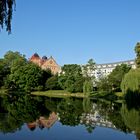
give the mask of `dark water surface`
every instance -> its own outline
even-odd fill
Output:
[[[20,95],[19,97],[15,96],[11,97],[6,96],[0,97],[0,140],[104,140],[102,139],[111,140],[135,140],[140,138],[140,109],[138,108],[129,106],[125,103],[114,103],[110,101],[103,101],[95,100],[87,98],[84,99],[68,98],[63,99],[59,98],[35,97],[26,95],[25,97]]]

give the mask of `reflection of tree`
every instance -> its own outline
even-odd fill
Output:
[[[102,100],[98,100],[97,103],[97,108],[99,112],[100,115],[103,116],[108,116],[108,115],[112,110],[112,105],[110,101]]]
[[[92,113],[93,114],[95,110],[92,110],[92,107],[93,105],[90,99],[91,98],[84,98],[83,101],[83,108],[84,114],[85,116],[90,113]],[[86,120],[81,120],[83,121],[82,124],[84,124],[86,128],[86,130],[89,132],[87,133],[92,133],[95,128],[90,122],[88,123],[86,123]]]
[[[128,109],[134,108],[139,109],[140,107],[140,94],[138,92],[134,92],[128,91],[126,95],[125,94],[125,99],[127,106]]]
[[[31,99],[31,97],[27,95],[28,96],[23,96],[19,97],[16,101],[13,102],[9,105],[8,106],[9,115],[13,120],[18,121],[24,120],[24,122],[29,122],[35,120],[39,115],[39,111],[37,109],[37,102],[35,102],[35,101]]]
[[[137,92],[131,92],[129,89],[125,97],[126,104],[123,104],[121,110],[121,114],[123,119],[125,123],[131,130],[135,131],[138,139],[140,140],[140,96],[139,92],[135,91]]]
[[[9,132],[13,132],[21,128],[21,126],[25,123],[32,122],[38,118],[38,117],[44,113],[43,111],[45,110],[45,114],[47,114],[47,110],[43,109],[44,107],[42,101],[38,101],[33,98],[33,97],[27,95],[25,96],[21,96],[20,94],[20,97],[17,96],[9,98],[9,97],[4,98],[3,104],[5,105],[8,113],[7,112],[4,116],[2,113],[0,117],[2,118],[0,122],[0,130],[5,133]],[[40,108],[40,107],[43,107],[41,109]],[[40,105],[41,103],[41,106]]]
[[[108,121],[112,122],[113,126],[114,124],[116,128],[119,129],[124,132],[128,132],[129,131],[127,127],[124,122],[120,113],[121,104],[114,103],[106,101],[99,101],[97,102],[100,115],[104,116]]]
[[[90,98],[84,98],[83,101],[83,109],[85,113],[91,112],[89,111],[93,108],[92,107],[91,105],[92,105],[90,101]]]
[[[52,111],[57,112],[57,106],[61,101],[63,99],[53,98],[46,98],[45,101],[45,106],[48,110],[52,112]]]
[[[108,116],[110,121],[115,125],[115,127],[123,131],[123,132],[127,132],[128,130],[128,129],[124,122],[120,113],[120,110],[116,110],[110,113],[109,114]]]
[[[128,109],[126,104],[123,104],[121,110],[121,114],[124,121],[127,127],[129,127],[129,128],[137,133],[140,133],[140,110],[136,110],[135,108],[129,109],[131,110]]]
[[[64,99],[58,104],[58,108],[57,111],[59,115],[60,119],[60,121],[63,125],[67,125],[74,126],[79,124],[80,122],[80,117],[83,111],[82,105],[82,101],[77,99],[73,100],[75,99]]]
[[[21,127],[21,124],[17,122],[13,121],[15,122],[11,122],[10,117],[9,118],[8,114],[4,114],[0,113],[0,131],[4,132],[2,133],[14,132],[18,129],[22,128]]]
[[[92,133],[95,128],[95,127],[90,124],[86,125],[85,124],[86,130],[89,132],[87,133]]]

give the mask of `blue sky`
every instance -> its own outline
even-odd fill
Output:
[[[134,49],[135,45],[140,39],[140,0],[16,0],[16,11],[14,12],[12,24],[12,34],[8,35],[3,29],[0,35],[0,58],[9,50],[15,51],[19,51],[21,54],[25,54],[27,58],[31,57],[33,53],[37,52],[41,56],[45,55],[48,56],[52,55],[60,65],[74,63],[81,64],[85,64],[92,57],[96,63],[103,63],[119,61],[131,59],[135,59],[135,54]]]

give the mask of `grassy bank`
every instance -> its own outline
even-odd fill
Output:
[[[67,97],[76,97],[81,98],[85,97],[84,93],[72,93],[62,90],[51,90],[47,91],[41,91],[43,92],[39,91],[35,92],[31,92],[32,95],[42,96],[53,97],[58,97],[62,98]]]

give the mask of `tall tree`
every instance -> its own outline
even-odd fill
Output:
[[[8,30],[8,33],[11,33],[11,22],[12,18],[13,8],[15,4],[15,0],[0,0],[0,27],[3,28],[5,24],[6,28],[7,32]]]
[[[68,64],[70,65],[65,65],[62,67],[62,71],[60,75],[58,81],[59,79],[59,83],[62,89],[65,89],[70,92],[82,92],[83,90],[83,85],[84,79],[82,73],[81,66],[76,64]]]
[[[87,78],[89,78],[93,79],[94,77],[93,72],[95,69],[95,63],[93,59],[89,59],[86,65],[83,66],[83,75]]]
[[[125,74],[128,73],[131,68],[131,67],[125,64],[121,64],[121,65],[116,66],[116,68],[112,71],[108,77],[108,81],[110,86],[112,86],[110,88],[114,91],[120,91],[120,88],[122,80],[123,79]]]
[[[13,87],[18,89],[22,89],[26,91],[38,90],[42,90],[43,89],[42,82],[43,76],[43,72],[40,67],[37,66],[37,65],[30,63],[25,64],[27,65],[21,66],[17,69],[13,68],[14,66],[10,69],[15,69],[15,71],[11,71],[11,73],[8,78],[8,88],[13,88]]]
[[[136,58],[135,63],[136,61],[137,68],[140,68],[140,42],[138,42],[135,47]]]
[[[6,78],[7,75],[10,74],[10,67],[9,69],[5,63],[4,59],[0,59],[0,87],[3,86],[4,86],[4,82]]]
[[[46,82],[46,89],[49,90],[58,90],[62,88],[59,86],[58,79],[58,75],[55,75],[49,78],[48,79]]]
[[[133,69],[129,71],[124,77],[122,81],[121,86],[123,93],[129,94],[129,92],[136,94],[134,93],[140,93],[140,69]]]
[[[20,61],[17,60],[26,61],[25,56],[26,55],[22,55],[18,52],[8,51],[4,56],[4,60],[7,66],[7,67],[11,67],[16,59],[19,63]],[[22,64],[20,62],[20,64],[18,66]],[[14,65],[17,66],[17,64]]]
[[[86,65],[83,65],[82,69],[83,75],[85,78],[86,79],[83,85],[83,89],[84,93],[88,96],[91,94],[89,93],[93,91],[93,85],[95,85],[95,77],[93,73],[95,70],[96,69],[94,60],[93,59],[89,59]]]

